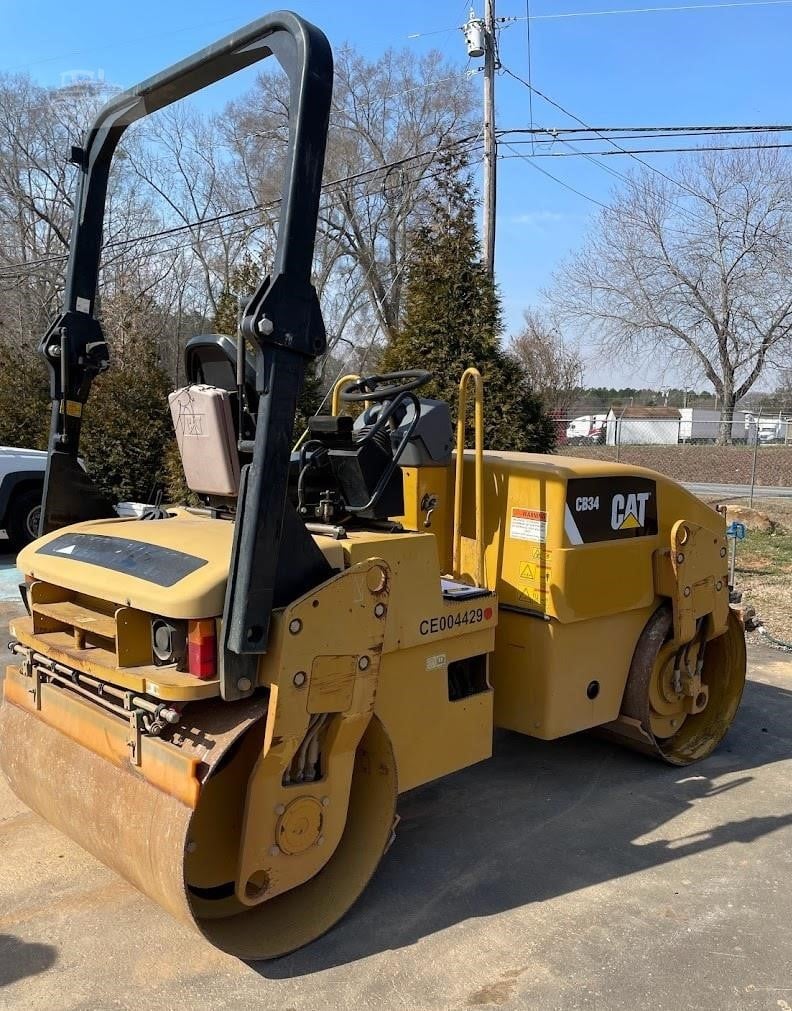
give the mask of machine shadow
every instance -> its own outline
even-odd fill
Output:
[[[34,942],[26,942],[13,935],[0,934],[0,987],[7,986],[27,977],[43,972],[50,968],[57,959],[57,949],[52,945]]]
[[[658,830],[698,801],[751,782],[750,769],[792,758],[792,691],[760,682],[748,682],[738,717],[720,748],[706,761],[685,769],[675,769],[588,734],[548,743],[507,732],[496,732],[494,758],[444,780],[417,789],[400,798],[397,838],[363,897],[339,925],[308,947],[274,962],[250,963],[263,977],[276,979],[305,975],[409,944],[463,920],[486,916],[595,885],[734,842],[747,843],[792,823],[792,814],[755,817],[725,823],[691,837],[678,836],[672,827],[658,837]]]

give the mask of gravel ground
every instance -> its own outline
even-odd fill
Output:
[[[650,468],[681,482],[750,484],[753,461],[753,448],[748,446],[719,446],[709,445],[650,446],[622,446],[619,453],[619,462]],[[766,445],[759,447],[757,455],[756,484],[766,486],[792,486],[792,446]],[[559,454],[605,460],[617,460],[616,447],[594,446],[577,447],[558,446]]]

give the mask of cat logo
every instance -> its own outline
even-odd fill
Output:
[[[651,496],[651,491],[613,495],[611,510],[611,526],[613,530],[636,530],[644,527],[645,523],[647,503]]]
[[[658,533],[657,511],[657,487],[653,480],[636,475],[602,476],[587,478],[573,478],[568,481],[565,507],[564,534],[569,546],[607,541],[653,536]]]

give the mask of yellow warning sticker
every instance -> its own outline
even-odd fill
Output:
[[[519,564],[519,579],[521,583],[526,583],[545,592],[550,581],[551,574],[549,566],[540,564],[532,561],[521,561]]]
[[[544,608],[546,604],[547,596],[547,589],[526,587],[518,589],[517,598],[518,604],[537,604]]]

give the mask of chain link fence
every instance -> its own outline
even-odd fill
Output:
[[[792,416],[755,414],[747,412],[735,412],[733,420],[724,422],[714,410],[629,407],[603,413],[556,419],[557,453],[647,467],[688,485],[706,497],[744,499],[751,505],[764,499],[784,498],[792,501]]]

